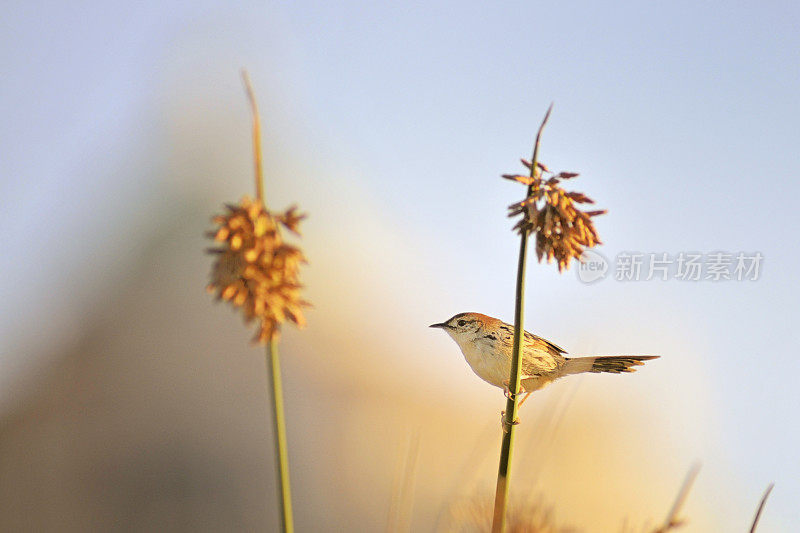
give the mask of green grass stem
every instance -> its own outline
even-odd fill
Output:
[[[509,380],[509,389],[511,393],[507,399],[503,425],[504,429],[496,489],[492,529],[492,533],[501,533],[505,532],[507,506],[510,480],[509,476],[514,444],[515,426],[517,418],[520,383],[520,372],[522,356],[522,342],[524,327],[524,301],[527,246],[530,234],[530,230],[523,226],[521,233],[516,286],[514,336],[511,372]],[[539,128],[534,145],[530,171],[531,177],[535,177],[541,135],[552,110],[552,103]],[[528,198],[533,191],[533,185],[529,185],[527,193]]]

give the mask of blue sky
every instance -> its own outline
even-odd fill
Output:
[[[702,360],[682,360],[688,374],[699,368],[714,409],[715,443],[748,488],[778,482],[766,518],[774,529],[800,521],[796,505],[800,490],[797,374],[798,252],[793,237],[797,222],[800,128],[800,8],[792,1],[739,6],[725,2],[650,4],[437,2],[433,3],[317,2],[277,3],[144,2],[133,4],[70,3],[70,7],[20,1],[8,7],[0,25],[0,61],[5,75],[0,87],[0,231],[3,308],[0,315],[3,379],[11,382],[42,342],[33,318],[89,296],[74,287],[114,281],[115,263],[135,253],[111,234],[133,235],[153,222],[136,204],[163,205],[164,176],[149,171],[165,160],[170,106],[191,110],[195,95],[218,95],[221,109],[240,98],[238,68],[245,65],[265,95],[261,110],[285,132],[268,151],[290,147],[326,187],[357,190],[406,241],[426,251],[424,269],[447,301],[434,311],[448,316],[467,308],[511,318],[515,241],[503,210],[520,196],[522,188],[498,179],[500,173],[519,171],[518,157],[529,157],[533,134],[550,101],[556,105],[543,142],[543,159],[551,168],[581,172],[575,186],[610,211],[598,224],[607,258],[622,252],[760,251],[766,259],[758,282],[659,282],[580,284],[572,272],[558,278],[553,268],[530,266],[528,327],[554,333],[555,341],[591,344],[565,317],[578,316],[584,330],[641,328],[635,348],[658,352],[666,342],[696,346]],[[62,337],[69,334],[69,318],[57,317]],[[96,220],[108,221],[102,230],[85,229]],[[130,160],[128,172],[114,172]]]

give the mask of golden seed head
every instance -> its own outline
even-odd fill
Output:
[[[529,187],[529,195],[522,201],[509,206],[509,217],[523,216],[513,228],[520,233],[526,231],[536,234],[536,251],[539,262],[546,258],[548,263],[555,260],[560,271],[568,268],[572,258],[579,259],[585,247],[592,247],[601,243],[591,217],[605,214],[606,210],[581,211],[576,204],[594,204],[593,200],[579,192],[567,192],[560,185],[562,180],[575,178],[579,174],[570,172],[551,173],[544,164],[537,163],[537,168],[528,175],[504,174],[503,178],[521,183]],[[533,165],[522,159],[523,163],[530,171]],[[550,175],[545,179],[544,174]]]
[[[235,307],[243,309],[245,323],[259,320],[259,329],[253,341],[263,344],[278,336],[280,323],[289,320],[301,327],[306,323],[301,309],[310,305],[300,297],[299,266],[306,262],[301,250],[284,242],[280,232],[280,225],[299,235],[299,223],[305,216],[297,213],[294,205],[281,214],[274,215],[265,208],[262,202],[244,197],[239,204],[227,204],[227,213],[211,218],[217,229],[207,233],[219,246],[208,250],[217,256],[212,266],[211,281],[207,289],[219,299],[228,301]]]
[[[529,502],[516,500],[509,502],[509,507],[506,514],[506,526],[505,530],[509,533],[565,533],[574,532],[574,529],[556,524],[554,513],[551,507],[541,504],[541,497],[534,502]],[[491,529],[493,514],[493,499],[490,495],[477,494],[454,501],[450,504],[448,515],[446,519],[446,531],[463,532],[487,531]]]

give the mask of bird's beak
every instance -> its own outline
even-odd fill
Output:
[[[437,323],[429,326],[429,327],[434,328],[449,328],[448,324],[444,323]]]

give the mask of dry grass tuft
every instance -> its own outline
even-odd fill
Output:
[[[301,308],[310,305],[300,297],[299,268],[305,259],[301,249],[284,242],[280,230],[281,226],[299,235],[299,223],[304,217],[293,207],[280,214],[275,215],[269,212],[261,201],[244,197],[239,204],[228,204],[226,213],[211,218],[218,228],[206,234],[220,246],[208,250],[217,256],[212,266],[211,280],[207,290],[237,308],[242,308],[246,324],[258,319],[259,327],[253,342],[265,344],[278,335],[280,323],[289,320],[302,327],[305,323]]]
[[[522,159],[522,164],[529,169],[531,175],[506,174],[501,177],[527,185],[530,192],[525,199],[509,206],[509,217],[523,215],[514,227],[520,234],[525,230],[536,235],[536,250],[539,261],[546,258],[548,263],[555,259],[560,272],[569,267],[571,259],[579,259],[585,247],[592,247],[601,243],[591,218],[606,213],[605,210],[582,211],[577,204],[594,204],[593,200],[582,193],[565,191],[561,186],[561,181],[575,178],[579,174],[571,172],[552,173],[545,165],[537,162],[535,168],[528,160]]]
[[[533,501],[525,502],[511,501],[506,516],[505,529],[506,533],[574,533],[578,530],[557,525],[551,508]],[[491,530],[494,504],[492,497],[485,497],[475,496],[452,504],[449,510],[449,516],[443,531],[458,533],[484,532]]]

